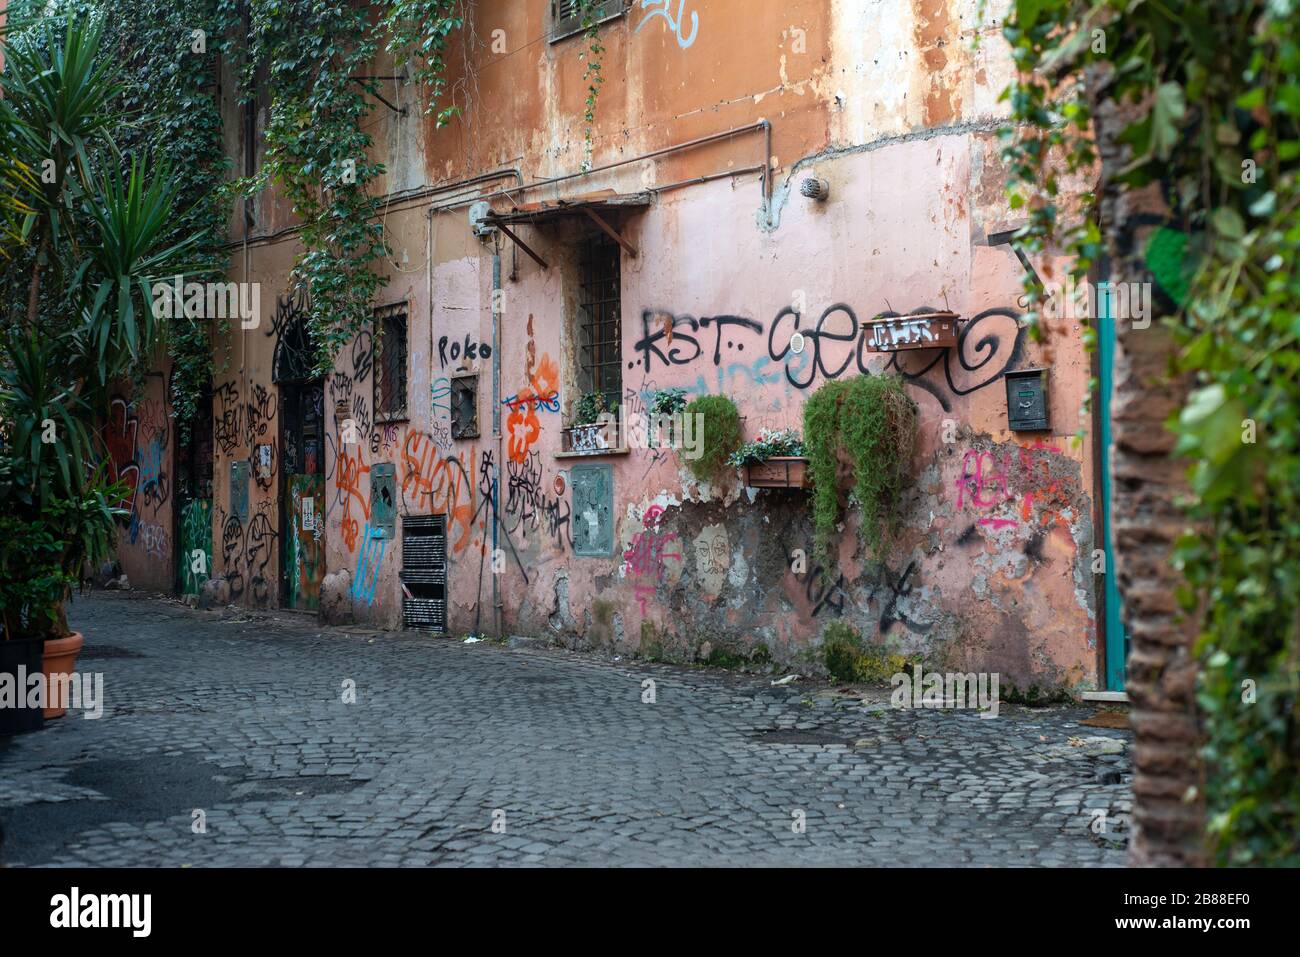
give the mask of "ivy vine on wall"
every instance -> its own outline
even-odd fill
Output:
[[[603,59],[604,47],[599,38],[600,21],[604,6],[604,0],[579,0],[581,24],[588,49],[584,52],[585,66],[583,81],[587,86],[584,108],[585,133],[583,170],[589,170],[593,162],[595,111],[603,80]]]
[[[456,111],[439,105],[445,89],[445,50],[450,34],[463,25],[462,3],[451,0],[391,0],[375,13],[365,4],[321,4],[306,0],[217,0],[225,48],[239,67],[243,97],[250,98],[259,85],[259,69],[271,97],[265,133],[265,159],[259,171],[240,183],[247,196],[275,186],[290,203],[300,224],[301,251],[293,269],[292,283],[308,291],[308,324],[316,347],[315,372],[324,375],[332,369],[334,357],[368,325],[373,298],[387,280],[373,267],[387,252],[380,214],[382,201],[372,188],[385,169],[368,155],[373,141],[365,126],[381,92],[371,70],[382,43],[397,64],[414,63],[413,77],[431,88],[428,110],[444,124]]]

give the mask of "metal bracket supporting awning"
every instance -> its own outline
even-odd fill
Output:
[[[486,217],[484,221],[496,226],[540,266],[543,271],[550,270],[547,262],[515,233],[502,222]]]
[[[545,201],[515,207],[508,212],[493,212],[482,218],[485,224],[497,227],[544,270],[548,270],[549,266],[545,259],[525,242],[510,227],[522,224],[537,226],[563,218],[581,216],[588,218],[634,259],[639,251],[610,222],[610,213],[634,210],[641,210],[649,206],[652,198],[650,193],[623,194],[605,192],[567,200]]]

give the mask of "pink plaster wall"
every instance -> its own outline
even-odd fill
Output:
[[[767,15],[736,33],[743,5],[717,3],[691,48],[633,18],[610,27],[609,55],[628,69],[612,78],[601,116],[596,161],[620,158],[763,117],[774,123],[775,204],[767,226],[754,173],[661,193],[647,210],[623,215],[620,227],[639,255],[622,257],[623,385],[630,408],[668,385],[734,397],[752,437],[761,426],[799,426],[804,398],[830,375],[859,375],[853,325],[888,309],[952,308],[974,326],[959,352],[913,352],[898,360],[920,409],[922,437],[902,535],[881,566],[866,560],[850,518],[828,584],[791,568],[793,549],[812,549],[806,502],[801,495],[699,485],[674,451],[641,449],[599,459],[614,466],[616,554],[598,559],[572,555],[571,459],[556,455],[573,401],[571,226],[519,227],[521,236],[552,262],[548,272],[503,243],[501,397],[558,391],[559,412],[531,401],[503,409],[501,442],[492,437],[491,359],[451,359],[451,343],[491,344],[492,244],[472,236],[464,206],[426,217],[430,200],[396,203],[385,212],[389,283],[376,305],[405,301],[410,315],[407,422],[368,428],[361,444],[342,455],[331,408],[345,394],[371,402],[373,383],[346,348],[324,393],[330,423],[324,534],[328,572],[368,573],[377,553],[364,551],[372,467],[382,460],[396,465],[399,516],[443,512],[449,520],[451,631],[460,634],[492,625],[493,477],[500,482],[501,601],[507,632],[549,634],[570,644],[692,657],[723,645],[796,663],[813,655],[826,621],[843,616],[874,641],[968,669],[1001,671],[1009,684],[1086,687],[1097,683],[1092,521],[1094,477],[1090,440],[1074,443],[1091,364],[1072,328],[1044,352],[1017,324],[1022,269],[1008,246],[988,247],[985,236],[1015,225],[1002,192],[994,111],[1008,60],[972,2],[898,4],[890,17],[838,0],[808,1],[778,23]],[[572,172],[580,152],[580,100],[567,94],[576,68],[560,45],[542,45],[482,75],[492,91],[516,83],[508,112],[480,113],[411,153],[405,125],[424,121],[384,116],[378,142],[402,149],[393,182],[468,175],[516,155],[530,174]],[[606,189],[624,192],[752,164],[762,137],[748,137],[521,196],[527,202]],[[1028,437],[1007,432],[1003,371],[1050,364],[1053,431]],[[277,329],[264,327],[229,339],[232,363],[218,381],[247,398],[258,384],[268,389]],[[231,277],[262,282],[265,316],[287,292],[297,247],[289,233],[257,240],[247,277],[237,255]],[[227,562],[221,556],[229,461],[252,452],[241,436],[228,450],[217,450],[215,566],[243,577],[243,602],[275,604],[276,583],[255,590],[248,556]],[[375,593],[350,598],[355,618],[392,628],[401,624],[400,545],[382,550]],[[453,441],[442,390],[455,371],[479,372],[481,439]],[[797,186],[811,174],[831,183],[829,202],[806,201]],[[640,346],[649,336],[675,316],[674,345]],[[251,508],[279,516],[275,495],[254,489]],[[785,352],[795,325],[812,337],[801,357]],[[263,579],[281,563],[279,541],[261,553]],[[530,36],[540,25],[512,14],[501,22]],[[879,373],[888,357],[862,353],[866,372]],[[738,317],[722,327],[690,325],[717,316]],[[489,4],[477,27],[483,36],[494,22]],[[808,34],[803,54],[795,53],[795,28]],[[968,48],[976,30],[987,37],[980,52]],[[703,80],[730,77],[722,93]]]

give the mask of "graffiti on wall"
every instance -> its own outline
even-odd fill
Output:
[[[309,378],[315,357],[315,349],[308,322],[308,294],[306,288],[299,286],[277,298],[277,304],[267,336],[275,338],[272,360],[272,382],[279,382],[299,380]]]
[[[823,310],[815,324],[805,326],[801,312],[784,306],[766,328],[766,343],[762,341],[765,325],[751,318],[731,315],[697,317],[658,310],[645,310],[642,315],[642,336],[634,345],[635,358],[628,363],[629,370],[640,367],[647,376],[659,368],[685,367],[707,356],[719,373],[719,391],[729,391],[722,385],[740,375],[759,385],[784,379],[801,392],[821,381],[839,378],[851,369],[868,376],[872,356],[868,339],[870,328],[847,303],[836,303]],[[922,350],[891,354],[881,371],[897,371],[911,384],[932,394],[946,411],[951,411],[950,396],[968,395],[997,381],[1020,357],[1025,332],[1014,309],[988,308],[962,324],[956,347],[940,350]],[[928,379],[927,374],[941,364],[944,376],[943,386]],[[798,332],[805,342],[801,352],[794,352],[789,341]],[[933,312],[929,306],[914,309],[912,315]],[[894,318],[902,315],[891,311],[878,314]]]
[[[693,540],[696,575],[702,587],[702,594],[709,599],[714,599],[720,595],[726,583],[731,564],[730,545],[728,533],[725,525],[719,523],[705,526],[699,535]]]
[[[166,466],[167,434],[164,432],[147,437],[140,449],[138,465],[138,499],[141,506],[155,512],[168,501],[170,494],[170,482]]]
[[[814,565],[804,578],[805,598],[810,609],[810,617],[816,618],[824,611],[829,611],[833,617],[842,617],[846,601],[846,581],[843,572],[827,573],[822,565]]]
[[[670,562],[679,564],[683,559],[677,534],[662,528],[665,510],[662,506],[655,504],[647,508],[642,518],[643,528],[634,534],[622,557],[621,574],[633,583],[634,593],[643,615],[647,612],[647,605],[655,596],[659,586],[672,574],[673,567]]]
[[[438,352],[441,368],[445,369],[449,361],[454,365],[462,361],[468,363],[480,358],[485,361],[491,357],[493,351],[490,343],[476,341],[468,333],[462,341],[452,340],[447,336],[440,337],[438,344]]]
[[[167,458],[171,429],[164,403],[148,398],[134,403],[116,394],[110,398],[109,411],[102,432],[106,452],[105,465],[108,479],[125,485],[124,495],[115,505],[125,512],[118,520],[125,528],[125,542],[148,558],[168,562],[172,561],[172,540],[166,515],[159,512],[170,499],[171,487]]]
[[[266,441],[276,414],[277,402],[276,396],[259,383],[254,385],[245,410],[245,420],[244,443],[248,448]]]
[[[361,491],[361,477],[369,475],[370,467],[363,462],[359,446],[349,453],[347,445],[338,447],[336,459],[335,478],[336,484],[335,503],[342,506],[341,533],[343,542],[349,553],[355,549],[360,529],[358,519],[351,513],[354,505],[360,509],[361,520],[368,521],[370,517],[369,497]]]
[[[213,558],[212,501],[208,499],[199,499],[187,503],[180,512],[179,567],[182,594],[198,594],[211,571]]]
[[[372,429],[370,436],[370,452],[374,455],[387,457],[390,452],[396,449],[398,442],[398,428],[396,424],[386,423]]]
[[[224,455],[231,456],[238,446],[241,436],[242,409],[240,407],[240,393],[234,381],[219,385],[214,391],[214,439]]]
[[[401,458],[403,506],[407,511],[428,514],[444,514],[447,518],[448,539],[454,553],[460,553],[470,546],[475,514],[474,489],[464,462],[456,455],[443,455],[432,438],[426,433],[411,430],[406,437]],[[475,452],[470,450],[471,469]]]
[[[524,541],[533,533],[539,533],[556,548],[573,547],[570,525],[570,506],[564,495],[565,483],[562,477],[557,477],[549,489],[543,481],[540,454],[532,450],[523,462],[507,461],[506,500],[503,509],[506,518],[505,527],[511,532],[519,531]]]
[[[1057,526],[1068,527],[1070,517],[1076,517],[1071,510],[1072,486],[1052,460],[1064,454],[1062,449],[1039,439],[1032,443],[1022,443],[1017,450],[1007,449],[970,448],[964,454],[960,473],[954,483],[956,512],[972,511],[978,515],[976,525],[996,531],[1027,525],[1040,529]]]
[[[161,560],[169,559],[171,551],[171,540],[165,529],[160,525],[142,521],[138,515],[133,515],[130,520],[127,536],[129,542],[133,545],[138,545],[148,557]]]
[[[126,399],[115,395],[110,401],[109,414],[104,433],[108,456],[108,476],[111,481],[124,483],[127,490],[120,502],[116,503],[119,507],[133,514],[139,482],[139,466],[137,460],[138,421],[131,413]],[[129,518],[122,521],[129,523]]]
[[[451,380],[445,376],[439,376],[431,383],[431,411],[430,436],[440,449],[449,449],[452,445],[451,422],[451,401],[452,389]]]
[[[381,529],[373,527],[367,522],[362,535],[362,540],[352,581],[351,593],[354,598],[364,602],[368,605],[373,604],[387,540],[383,535]]]
[[[658,19],[664,20],[667,31],[671,34],[682,49],[690,48],[697,38],[699,26],[698,11],[689,10],[690,31],[686,30],[688,0],[677,0],[676,10],[672,9],[672,0],[640,0],[641,9],[648,11],[638,24],[635,32],[639,33],[644,26]]]
[[[906,601],[917,582],[916,569],[917,562],[911,561],[899,576],[893,576],[886,567],[882,567],[884,589],[888,594],[882,594],[880,605],[881,610],[878,625],[880,634],[886,634],[895,623],[901,623],[910,631],[916,634],[926,634],[932,629],[932,623],[915,620],[906,609]]]
[[[270,580],[267,575],[279,536],[270,517],[271,502],[260,502],[246,526],[235,513],[227,515],[220,507],[216,507],[217,523],[221,528],[222,573],[228,583],[231,601],[237,603],[246,596],[254,604],[262,608],[267,604],[270,593]]]
[[[506,424],[508,437],[508,458],[511,463],[521,464],[526,461],[530,451],[541,434],[541,423],[538,413],[542,410],[554,413],[559,412],[559,368],[549,354],[544,352],[538,360],[534,338],[533,317],[530,313],[527,323],[528,342],[525,355],[524,380],[528,384],[516,394],[501,402],[509,411]]]

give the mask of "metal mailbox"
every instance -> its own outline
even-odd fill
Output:
[[[1005,373],[1009,429],[1016,431],[1041,431],[1050,429],[1050,417],[1048,397],[1048,385],[1049,371],[1046,367],[1013,371]]]

